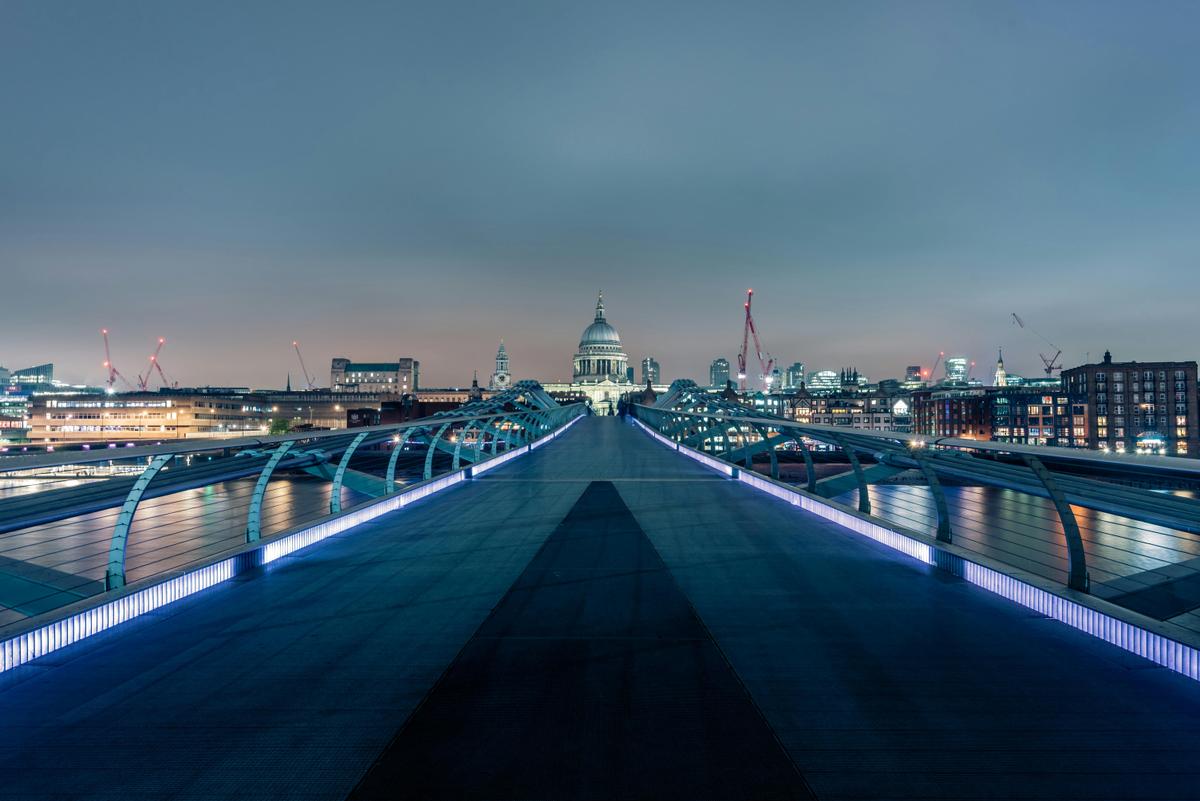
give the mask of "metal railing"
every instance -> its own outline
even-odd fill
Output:
[[[89,474],[89,481],[66,487],[51,478],[47,490],[0,495],[0,556],[15,571],[45,585],[44,595],[13,603],[0,596],[0,627],[32,614],[103,591],[119,590],[128,583],[130,545],[137,543],[144,547],[136,579],[169,572],[313,519],[342,514],[351,505],[400,492],[410,483],[479,466],[538,440],[588,411],[582,404],[558,406],[536,387],[524,386],[484,402],[469,404],[458,410],[406,422],[353,429],[174,443],[129,448],[50,453],[0,458],[0,476],[63,475],[73,467]],[[307,493],[302,505],[295,494],[271,481],[284,473]],[[196,498],[218,498],[198,508]],[[278,498],[272,498],[271,488],[282,489]],[[328,503],[315,502],[327,491]],[[102,558],[103,576],[96,575]]]
[[[941,480],[1008,489],[1049,500],[1058,515],[1066,542],[1069,588],[1086,592],[1091,588],[1084,545],[1073,505],[1191,533],[1200,533],[1200,501],[1088,477],[1087,471],[1200,478],[1200,465],[1194,460],[1172,457],[1140,457],[951,438],[931,438],[907,433],[862,430],[797,422],[758,412],[704,392],[676,392],[661,406],[631,405],[634,416],[673,441],[750,470],[755,454],[767,454],[771,478],[779,480],[778,451],[781,446],[795,447],[805,460],[808,493],[818,492],[811,443],[820,443],[843,452],[858,490],[858,511],[871,515],[869,478],[859,456],[866,455],[892,471],[917,470],[928,484],[937,514],[936,539],[948,543],[953,540],[954,528]]]

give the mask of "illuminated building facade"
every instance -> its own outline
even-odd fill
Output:
[[[660,384],[660,380],[661,370],[659,362],[651,356],[648,356],[642,360],[642,383]]]
[[[355,362],[343,357],[334,357],[331,363],[331,373],[330,386],[333,392],[345,392],[389,394],[397,395],[417,391],[419,387],[419,361],[412,358],[402,358],[395,362],[381,362],[365,363]]]
[[[724,388],[731,377],[729,360],[723,358],[717,358],[710,365],[709,387]]]
[[[572,397],[587,398],[596,414],[605,415],[615,414],[620,397],[638,388],[632,379],[627,356],[624,351],[617,331],[606,319],[602,293],[599,294],[593,321],[583,330],[573,361],[572,381],[568,384],[543,383],[543,388],[554,397]]]
[[[1197,361],[1171,362],[1112,362],[1111,353],[1106,351],[1102,362],[1062,370],[1062,387],[1069,393],[1077,393],[1087,398],[1087,447],[1122,453],[1145,453],[1196,458],[1200,455],[1200,428],[1197,417]]]

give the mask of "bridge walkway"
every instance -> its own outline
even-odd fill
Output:
[[[394,798],[1200,798],[1200,691],[1185,679],[937,572],[683,459],[620,420],[587,418],[553,443],[471,483],[424,501],[93,640],[65,649],[0,680],[0,767],[5,799]]]

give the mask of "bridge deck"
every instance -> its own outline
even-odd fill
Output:
[[[1200,798],[1200,690],[1178,676],[892,553],[813,516],[708,472],[614,419],[587,419],[551,445],[471,483],[287,559],[263,573],[214,588],[149,619],[67,649],[4,678],[0,691],[0,765],[5,799],[36,798],[595,798],[802,797],[837,798]]]

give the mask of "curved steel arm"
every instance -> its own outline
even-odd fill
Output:
[[[427,480],[432,477],[432,466],[437,444],[445,431],[452,424],[446,423],[439,428],[434,436],[430,441],[427,452],[424,468],[423,477]]]
[[[764,448],[768,451],[771,464],[771,478],[778,479],[778,464],[774,446]],[[769,437],[769,433],[765,427],[758,425],[752,425],[753,429],[758,433],[761,443],[767,443]],[[747,470],[753,470],[753,454],[750,447],[745,447],[744,465]]]
[[[867,484],[860,462],[853,448],[849,446],[843,438],[835,437],[836,441],[848,458],[858,483],[858,510],[864,514],[871,514],[871,507]]]
[[[1022,459],[1043,485],[1059,515],[1067,543],[1069,560],[1068,585],[1071,589],[1086,592],[1090,591],[1090,579],[1086,565],[1086,557],[1080,531],[1074,513],[1052,475],[1037,457],[1023,454]]]
[[[452,467],[452,471],[456,471],[460,468],[461,462],[461,451],[463,442],[468,431],[473,429],[477,429],[482,420],[470,422],[459,431],[459,435],[455,443],[453,454]],[[478,438],[474,449],[477,456],[479,449],[479,441]],[[479,461],[476,455],[475,461]]]
[[[262,502],[271,474],[293,445],[293,440],[281,444],[272,454],[259,476],[250,503],[247,519],[246,539],[247,543],[258,541],[261,536],[261,520]]]
[[[395,490],[395,475],[398,459],[404,447],[409,440],[411,436],[422,430],[418,427],[413,427],[406,430],[397,443],[390,456],[387,468],[385,482],[385,494],[392,494]]]
[[[343,454],[336,471],[331,489],[330,504],[330,512],[336,514],[342,510],[340,495],[346,470],[355,451],[367,436],[369,432],[362,432],[356,436]]]
[[[129,492],[119,514],[110,543],[109,556],[105,580],[106,590],[114,590],[125,586],[125,560],[126,544],[133,517],[142,498],[151,481],[172,458],[174,454],[162,454],[155,457],[140,475]]]
[[[479,462],[484,452],[488,432],[492,432],[492,440],[493,444],[492,453],[495,454],[495,447],[496,437],[493,429],[500,416],[490,418],[485,426],[481,429],[476,443],[475,452],[475,461]]]
[[[804,440],[803,434],[796,437],[796,441],[800,448],[805,461],[807,481],[807,492],[817,494],[817,480],[814,462],[810,448]]]
[[[944,492],[936,473],[928,458],[922,454],[914,454],[915,459],[919,466],[929,486],[936,506],[938,521],[936,539],[948,543],[952,542],[952,531],[948,508]]]

